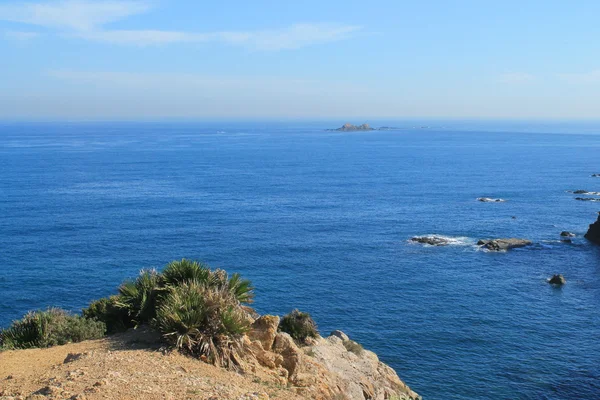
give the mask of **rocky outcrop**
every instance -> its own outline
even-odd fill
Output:
[[[264,349],[272,349],[276,337],[280,319],[278,316],[266,315],[260,317],[254,321],[248,334],[250,341],[258,341]]]
[[[415,236],[417,237],[413,237],[409,240],[412,242],[430,245],[433,246],[445,246],[450,244],[450,240],[448,238],[437,236]]]
[[[364,123],[366,124],[359,125],[357,126],[349,123],[345,123],[342,127],[335,129],[330,129],[329,131],[351,132],[358,131],[372,131],[376,129],[370,127],[369,124]]]
[[[481,197],[476,199],[478,200],[476,201],[485,202],[505,202],[506,200],[499,198],[495,198]]]
[[[589,226],[588,232],[585,234],[585,238],[595,243],[600,245],[600,216],[599,216],[597,221]]]
[[[576,234],[566,231],[562,231],[560,234],[561,237],[575,237],[576,235]]]
[[[566,282],[566,280],[563,275],[559,274],[556,274],[551,277],[548,282],[553,285],[564,285]]]
[[[525,239],[507,238],[505,239],[479,240],[477,245],[481,246],[486,249],[492,251],[506,251],[514,248],[518,248],[527,246],[532,244],[532,242]]]
[[[600,195],[600,192],[589,191],[583,190],[576,190],[571,193],[576,194],[593,195]]]
[[[264,348],[262,338],[271,338],[273,329],[276,329],[275,317],[265,316],[261,323],[254,324],[247,337],[247,346],[252,350],[246,358],[247,368],[254,370],[261,367],[270,369],[273,376],[296,393],[306,398],[323,400],[343,398],[348,400],[385,399],[412,400],[421,398],[401,381],[393,369],[379,361],[375,354],[365,350],[357,354],[348,350],[343,342],[351,340],[342,331],[335,331],[326,339],[318,336],[310,345],[300,346],[286,333],[280,332],[276,334],[271,348]]]

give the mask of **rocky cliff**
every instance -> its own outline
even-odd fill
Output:
[[[215,400],[228,399],[245,400],[287,399],[356,400],[375,399],[413,400],[421,398],[401,381],[393,369],[382,363],[374,353],[366,350],[339,331],[326,338],[319,337],[299,346],[287,333],[278,332],[279,317],[263,316],[254,321],[251,329],[245,337],[245,356],[238,360],[239,370],[235,372],[213,366],[175,352],[168,352],[160,347],[160,336],[148,329],[139,329],[97,340],[44,349],[10,351],[0,352],[0,400],[30,399],[196,399]]]

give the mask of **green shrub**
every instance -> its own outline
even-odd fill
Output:
[[[0,333],[0,346],[12,348],[45,347],[52,345],[101,337],[105,332],[114,333],[143,324],[149,324],[155,328],[176,348],[216,365],[234,368],[238,365],[238,354],[242,349],[242,338],[250,323],[249,316],[255,311],[247,305],[253,302],[254,290],[249,281],[241,278],[239,274],[228,275],[224,270],[211,270],[205,265],[198,262],[182,259],[168,264],[162,273],[152,270],[142,270],[135,280],[126,281],[118,288],[118,295],[93,301],[83,312],[83,317],[73,316],[61,310],[53,309],[28,314],[21,321],[17,321],[8,329]]]
[[[279,330],[288,333],[295,340],[299,342],[304,342],[309,338],[316,338],[318,335],[317,325],[311,317],[309,313],[300,312],[300,311],[296,309],[282,318],[279,325]]]
[[[352,340],[346,340],[342,342],[344,343],[343,344],[346,349],[347,350],[357,355],[357,356],[361,356],[363,354],[364,350],[363,346],[356,342]]]
[[[106,325],[102,322],[84,318],[79,316],[72,315],[66,311],[56,308],[51,308],[45,311],[36,311],[28,313],[20,320],[14,321],[10,327],[0,332],[0,344],[3,348],[12,349],[22,349],[40,347],[48,347],[56,345],[61,345],[72,342],[78,342],[93,339],[97,339],[103,337],[106,331]]]
[[[199,284],[208,284],[211,274],[210,269],[205,265],[196,261],[187,260],[186,258],[181,260],[173,261],[166,266],[162,273],[165,285],[176,286],[183,283],[195,282]]]
[[[91,303],[87,309],[83,309],[82,313],[85,318],[92,319],[98,321],[104,322],[107,330],[107,334],[112,334],[124,331],[134,326],[134,324],[129,314],[128,309],[119,305],[120,301],[120,296],[111,296],[107,298],[102,298]]]
[[[185,259],[170,262],[162,272],[163,282],[166,286],[177,286],[183,283],[194,283],[208,287],[220,289],[227,289],[234,295],[239,302],[248,304],[252,303],[254,295],[250,281],[242,279],[240,275],[236,273],[229,277],[225,270],[217,269],[212,271],[205,264]]]
[[[162,276],[154,270],[142,270],[135,281],[125,281],[119,288],[118,306],[127,310],[128,315],[136,325],[150,322],[156,315],[157,302],[164,285]]]
[[[221,288],[214,288],[192,282],[172,287],[162,300],[157,312],[155,325],[169,342],[178,349],[203,359],[212,364],[229,368],[236,368],[238,364],[236,355],[242,350],[242,337],[249,327],[250,323],[246,313],[235,296],[228,290]]]

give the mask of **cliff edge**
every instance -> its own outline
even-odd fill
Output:
[[[0,400],[29,399],[203,399],[207,400],[228,399],[244,400],[257,399],[294,399],[351,400],[376,399],[412,400],[421,398],[401,381],[393,369],[382,363],[374,353],[367,351],[338,331],[326,338],[318,337],[299,346],[287,333],[278,332],[279,317],[263,316],[255,321],[244,339],[247,350],[243,358],[238,360],[239,370],[235,372],[214,366],[176,352],[169,352],[161,347],[160,335],[147,328],[141,328],[110,336],[104,339],[76,343],[44,349],[17,350],[0,352]]]

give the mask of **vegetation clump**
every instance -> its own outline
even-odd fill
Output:
[[[142,270],[136,279],[127,281],[120,286],[118,295],[96,301],[83,311],[84,316],[103,322],[107,325],[109,333],[113,333],[144,324],[150,325],[161,333],[167,342],[177,349],[213,364],[230,368],[237,368],[238,355],[242,347],[242,337],[250,325],[250,316],[255,312],[249,305],[253,300],[254,293],[250,281],[242,279],[239,274],[228,275],[224,270],[213,270],[199,262],[185,259],[169,263],[161,273],[154,270]]]
[[[279,326],[279,330],[289,334],[295,340],[302,343],[311,338],[316,338],[319,334],[317,326],[315,322],[312,318],[309,313],[302,312],[296,309],[284,316],[281,320]]]
[[[0,331],[0,346],[4,349],[13,349],[42,348],[93,339],[98,339],[104,336],[106,331],[106,326],[103,322],[85,318],[80,316],[73,315],[66,311],[58,308],[51,308],[44,311],[34,311],[27,314],[20,320],[14,321],[9,328]]]
[[[352,340],[346,340],[342,342],[344,346],[348,351],[360,356],[364,353],[364,349],[362,345]]]
[[[82,314],[85,318],[103,322],[106,326],[106,331],[109,335],[124,331],[134,326],[134,321],[130,318],[128,310],[119,304],[120,297],[115,295],[97,300],[92,302],[88,308],[83,310]]]

